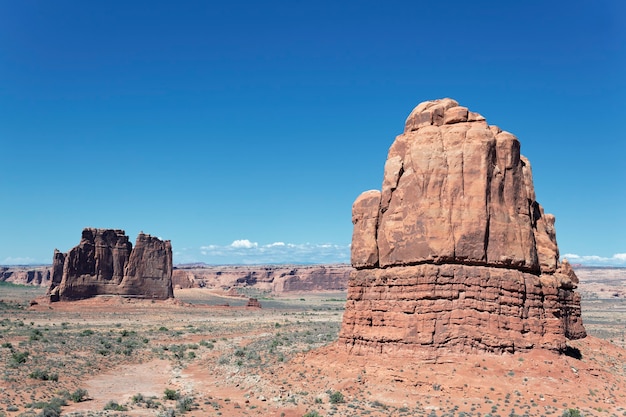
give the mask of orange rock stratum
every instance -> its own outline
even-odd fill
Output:
[[[567,261],[560,261],[553,216],[546,213],[536,200],[529,161],[520,154],[520,143],[515,136],[487,123],[484,117],[467,109],[450,98],[420,103],[407,118],[405,130],[391,145],[385,166],[382,191],[366,191],[357,198],[353,206],[352,264],[355,269],[350,276],[348,298],[339,340],[351,353],[386,352],[408,353],[426,358],[435,357],[445,352],[511,352],[536,348],[565,351],[567,340],[584,338],[586,333],[581,321],[580,296],[575,290],[578,279]]]

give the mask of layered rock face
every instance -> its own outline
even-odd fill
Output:
[[[580,317],[580,296],[574,290],[578,281],[567,261],[560,263],[553,216],[545,213],[536,201],[530,164],[520,153],[520,143],[514,135],[487,124],[485,119],[449,98],[419,104],[407,118],[404,132],[391,146],[385,166],[382,191],[368,191],[359,196],[353,206],[352,264],[356,269],[350,276],[347,304],[339,341],[354,352],[408,351],[428,355],[445,350],[466,352],[475,351],[510,352],[538,347],[564,351],[567,339],[583,338],[586,334]]]
[[[289,266],[281,265],[258,266],[195,266],[191,267],[179,266],[173,271],[173,283],[175,287],[184,288],[205,287],[226,290],[237,287],[253,287],[262,291],[277,293],[308,291],[346,291],[349,275],[352,268],[348,265]]]
[[[0,267],[0,282],[9,282],[21,285],[46,286],[50,284],[51,274],[51,268],[47,266],[27,267],[29,266],[16,266],[12,267]]]
[[[84,299],[98,295],[118,295],[157,299],[165,299],[173,297],[172,282],[172,254],[171,243],[143,233],[139,234],[134,248],[123,230],[85,228],[80,243],[66,254],[56,250],[53,257],[52,276],[49,292],[51,301]]]

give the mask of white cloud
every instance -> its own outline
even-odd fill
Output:
[[[582,255],[567,253],[569,254],[563,254],[560,258],[566,258],[571,263],[578,263],[583,265],[592,266],[626,266],[626,253],[617,253],[610,257],[606,257],[595,255]]]
[[[257,242],[252,242],[247,239],[243,239],[241,240],[236,240],[232,242],[230,246],[234,248],[247,248],[247,249],[259,247]]]
[[[265,246],[268,247],[277,247],[279,246],[284,247],[285,245],[285,243],[283,242],[275,242],[273,243],[272,243],[268,245]]]
[[[186,251],[185,256],[174,256],[175,263],[188,263],[203,262],[211,264],[283,264],[288,263],[299,264],[350,263],[350,246],[325,243],[321,244],[304,243],[300,244],[279,241],[267,244],[261,244],[245,239],[241,239],[224,246],[211,244],[202,246],[195,250]]]
[[[36,259],[29,257],[6,257],[1,263],[0,261],[0,265],[27,265],[36,263]]]

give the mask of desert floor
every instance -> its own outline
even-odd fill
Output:
[[[435,363],[387,357],[366,357],[350,355],[336,344],[346,293],[256,294],[264,308],[245,308],[245,298],[226,297],[204,289],[176,290],[176,301],[151,301],[104,297],[69,303],[29,305],[29,301],[43,295],[46,289],[6,285],[0,286],[0,416],[47,416],[62,415],[195,416],[545,416],[626,416],[626,356],[624,336],[626,319],[626,270],[577,269],[583,301],[583,319],[590,337],[570,343],[573,352],[580,351],[580,358],[537,350],[522,354],[445,356]]]

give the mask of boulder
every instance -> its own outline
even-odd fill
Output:
[[[357,198],[352,208],[353,234],[351,252],[353,271],[349,280],[348,299],[339,340],[354,352],[396,350],[435,352],[439,349],[500,352],[532,349],[538,347],[564,351],[567,340],[586,336],[580,317],[580,296],[574,292],[577,280],[569,264],[560,263],[553,216],[546,213],[536,200],[530,162],[520,154],[520,142],[515,136],[487,123],[485,119],[450,98],[420,103],[407,118],[404,132],[391,145],[385,166],[381,191],[367,191]]]
[[[257,298],[249,298],[247,302],[246,307],[255,308],[262,308],[262,306],[260,302],[259,302]]]

